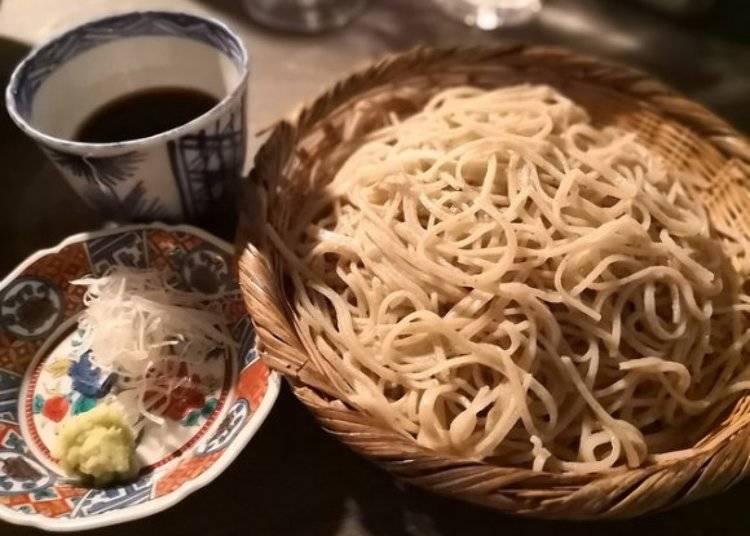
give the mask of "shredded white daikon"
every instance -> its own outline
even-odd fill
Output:
[[[118,266],[101,278],[87,277],[72,282],[87,287],[83,300],[86,308],[78,322],[82,335],[82,351],[90,350],[91,364],[116,374],[128,394],[123,393],[136,407],[138,414],[161,425],[163,419],[157,415],[162,408],[153,406],[158,400],[163,406],[169,398],[169,393],[189,379],[175,375],[175,362],[197,362],[217,353],[228,353],[231,360],[236,355],[237,346],[226,326],[226,320],[220,309],[220,304],[201,293],[182,291],[169,284],[166,274],[157,270],[140,270]]]

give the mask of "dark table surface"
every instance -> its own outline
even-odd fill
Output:
[[[438,45],[521,41],[564,45],[583,52],[639,66],[717,111],[746,133],[750,128],[750,4],[747,0],[723,0],[714,14],[692,22],[677,22],[634,6],[627,0],[549,0],[539,20],[523,28],[486,33],[468,29],[443,17],[427,0],[373,0],[366,14],[343,31],[305,38],[268,32],[253,26],[233,1],[162,0],[78,1],[23,0],[0,0],[0,34],[10,38],[0,38],[0,83],[33,42],[60,27],[104,13],[134,7],[167,7],[207,12],[224,19],[240,31],[250,47],[253,59],[250,92],[250,124],[253,131],[268,125],[354,67],[387,51],[404,49],[419,43]],[[349,535],[555,534],[560,536],[585,534],[614,536],[627,534],[750,535],[750,482],[742,482],[724,494],[672,511],[630,521],[579,523],[528,520],[506,516],[401,485],[324,433],[285,386],[266,423],[236,461],[216,481],[169,510],[146,519],[95,531],[103,535],[159,534],[164,535],[294,534]],[[102,219],[84,206],[30,141],[14,128],[4,111],[0,112],[0,233],[0,276],[36,249],[52,246],[69,234],[101,227]],[[37,533],[36,529],[0,524],[0,536],[18,536]],[[260,141],[250,140],[251,154]]]

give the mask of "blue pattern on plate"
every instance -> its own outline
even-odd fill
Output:
[[[256,361],[259,357],[255,343],[255,332],[254,327],[249,317],[245,316],[239,320],[233,329],[233,336],[239,343],[239,350],[238,354],[240,362],[240,368],[242,369]]]
[[[230,269],[230,261],[225,253],[209,245],[199,245],[180,257],[180,271],[183,287],[188,290],[211,294],[225,293],[236,288],[236,284],[232,279]]]
[[[205,456],[221,450],[227,447],[236,436],[251,413],[250,407],[248,401],[241,397],[232,405],[224,419],[212,437],[195,449],[196,456]]]
[[[41,338],[51,332],[61,320],[64,312],[64,297],[60,290],[51,282],[39,277],[28,276],[18,278],[11,282],[0,294],[0,326],[10,333],[15,338],[32,340]]]
[[[36,458],[37,450],[30,450],[32,438],[24,439],[18,420],[27,418],[24,434],[43,410],[46,398],[28,389],[21,393],[22,375],[0,368],[0,495],[14,495],[15,501],[0,505],[0,520],[13,520],[50,530],[63,529],[75,531],[102,523],[115,523],[152,514],[207,483],[227,467],[231,455],[253,435],[246,429],[253,413],[247,399],[236,400],[236,385],[228,394],[226,414],[215,431],[198,439],[198,448],[181,450],[175,463],[160,466],[151,473],[140,476],[137,482],[108,489],[80,489],[87,484],[56,474],[57,467],[50,464],[48,458]],[[73,263],[71,274],[98,272],[114,264],[151,265],[152,258],[162,260],[167,256],[177,278],[181,279],[182,262],[176,264],[169,256],[172,249],[179,249],[184,257],[194,252],[194,266],[189,266],[192,277],[197,267],[214,265],[201,253],[214,249],[223,256],[222,275],[231,264],[231,250],[222,250],[223,243],[204,238],[202,234],[187,227],[174,228],[156,224],[151,226],[102,231],[70,239],[51,252],[45,252],[43,258],[57,266]],[[234,379],[243,362],[258,360],[252,323],[245,317],[229,326],[242,350],[231,368]],[[4,333],[2,349],[11,360],[9,366],[15,366],[15,361],[28,362],[27,356],[38,354],[38,342],[14,336],[9,330]],[[65,389],[69,386],[68,371],[88,385],[78,387],[84,391],[105,379],[105,373],[94,374],[92,367],[85,365],[78,372],[60,367],[56,379],[64,380]],[[164,482],[184,460],[194,460],[202,472],[200,478],[193,474],[175,474],[174,482],[157,493],[157,482]],[[67,400],[73,413],[85,411],[97,401],[76,391]],[[80,310],[80,294],[63,294],[73,307],[62,308],[64,322],[73,320]],[[14,325],[36,326],[28,309],[18,314],[16,305],[8,304]],[[79,330],[71,340],[72,347],[65,359],[78,360],[83,351],[80,338],[83,333]],[[202,420],[217,412],[217,399],[210,399],[198,411]],[[221,300],[242,300],[232,286],[222,288]],[[15,279],[9,280],[0,292],[0,302],[17,280],[30,279],[24,272]],[[268,384],[264,400],[275,397],[278,391],[278,378]],[[88,258],[79,255],[71,256],[70,243],[86,247]],[[174,240],[153,239],[152,228],[171,234]],[[198,237],[200,244],[186,250],[185,234]],[[29,404],[27,416],[17,414],[19,398]],[[33,360],[25,372],[27,380],[38,368]],[[57,341],[50,338],[54,328],[43,342],[50,348]],[[48,307],[39,307],[37,303],[31,312],[47,311]],[[234,314],[239,303],[228,304]],[[32,262],[28,261],[20,267],[26,271]],[[158,500],[157,496],[169,496],[169,500]],[[264,377],[252,381],[266,381]]]
[[[184,13],[168,12],[135,12],[102,19],[83,25],[42,47],[20,72],[12,91],[16,98],[17,109],[22,116],[28,120],[34,95],[43,82],[62,64],[85,51],[99,45],[123,38],[142,36],[173,36],[187,38],[203,42],[220,50],[241,69],[244,62],[244,56],[241,46],[236,39],[219,26],[198,17]]]
[[[148,264],[148,255],[146,243],[143,231],[129,231],[91,239],[84,243],[89,257],[90,265],[95,275],[100,276],[113,266],[119,265],[137,268],[146,268]]]
[[[0,487],[0,496],[24,494],[41,490],[50,485],[54,479],[38,462],[24,453],[25,446],[22,442],[17,449],[4,449],[0,450]],[[7,438],[4,443],[7,444]]]
[[[21,377],[14,373],[0,368],[0,420],[10,421],[17,424],[18,420],[17,409]]]
[[[153,483],[151,475],[144,475],[135,483],[103,489],[92,489],[81,499],[72,513],[70,518],[79,518],[92,516],[142,503],[148,501],[153,489]]]
[[[107,374],[102,379],[102,370],[98,367],[94,367],[90,360],[91,351],[90,350],[83,353],[78,361],[73,363],[68,370],[68,374],[72,381],[72,386],[74,390],[88,398],[101,398],[105,396],[109,393],[117,378],[117,374],[113,373]]]

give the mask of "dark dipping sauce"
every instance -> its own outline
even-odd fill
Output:
[[[218,103],[220,99],[199,90],[175,87],[159,87],[134,92],[115,99],[98,109],[81,124],[74,140],[90,143],[109,143],[144,138],[167,131],[185,124],[208,111]]]

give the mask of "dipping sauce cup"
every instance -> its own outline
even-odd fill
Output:
[[[130,12],[86,23],[67,31],[33,50],[16,68],[5,93],[8,112],[19,127],[38,143],[78,194],[107,218],[122,221],[187,221],[206,227],[216,227],[216,221],[233,222],[239,182],[244,163],[246,142],[245,98],[248,75],[248,55],[242,40],[219,21],[190,14],[159,11]],[[199,92],[215,99],[215,104],[200,115],[170,129],[140,138],[98,143],[76,140],[80,128],[90,117],[110,103],[139,92],[158,91],[166,88]]]

